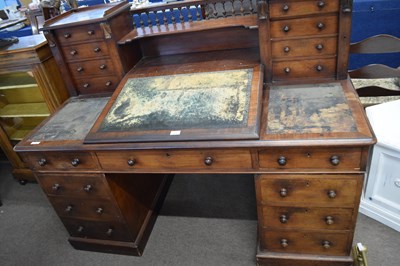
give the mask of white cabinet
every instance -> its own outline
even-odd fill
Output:
[[[361,198],[360,212],[400,232],[400,123],[398,117],[400,113],[400,100],[391,102],[377,105],[366,108],[366,112],[378,141],[374,148],[362,199]]]

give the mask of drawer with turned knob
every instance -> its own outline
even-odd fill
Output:
[[[102,76],[94,76],[96,77],[82,75],[82,77],[77,78],[75,81],[77,90],[82,94],[88,94],[102,92],[107,92],[113,89],[117,86],[119,81],[117,77],[108,75]],[[104,68],[105,71],[109,65],[106,65],[105,69],[102,65],[104,64],[97,64],[96,67],[100,70],[98,71],[103,71],[99,68]]]
[[[296,148],[290,149],[282,149],[260,150],[259,153],[259,162],[260,168],[285,169],[322,169],[325,171],[334,170],[345,170],[356,171],[361,169],[361,149],[355,148],[333,148],[329,149],[319,148]]]
[[[339,8],[339,0],[301,0],[299,1],[271,1],[269,11],[270,9],[270,15],[272,19],[278,18],[282,18],[294,16],[315,15],[329,13],[334,12],[338,12]]]
[[[272,41],[271,51],[272,59],[277,60],[290,59],[296,57],[319,56],[335,56],[337,52],[337,39],[334,37],[322,37],[324,38],[313,39],[315,38],[310,39],[306,38],[304,39],[284,40]]]
[[[101,59],[99,60],[95,60],[83,61],[69,64],[69,68],[72,75],[77,78],[83,76],[110,75],[114,73],[114,69],[112,60],[108,59]]]
[[[61,170],[73,170],[75,171],[93,169],[97,169],[98,167],[96,160],[91,153],[73,152],[65,152],[61,153],[57,152],[48,152],[44,153],[37,153],[33,155],[26,157],[26,161],[30,168],[34,169],[38,171]]]
[[[118,241],[133,241],[134,239],[131,235],[125,223],[116,221],[95,221],[70,218],[61,217],[61,220],[71,236],[75,237],[86,238],[98,239]]]
[[[335,208],[317,207],[285,207],[264,205],[259,207],[261,212],[259,223],[262,228],[279,228],[294,229],[298,228],[309,229],[344,230],[349,230],[352,228],[353,208],[341,208],[333,207]],[[303,222],[307,220],[307,224]]]
[[[305,77],[326,78],[334,78],[336,71],[336,60],[333,56],[332,58],[316,59],[287,60],[277,60],[272,63],[272,71],[274,79],[275,80],[300,79]]]
[[[100,200],[98,198],[94,199],[86,198],[84,200],[81,198],[53,196],[49,196],[49,199],[58,216],[62,217],[79,218],[87,220],[112,221],[122,219],[116,208],[111,200],[104,199]]]
[[[43,189],[47,195],[53,196],[57,195],[66,196],[80,197],[91,198],[109,198],[109,192],[107,183],[103,174],[71,174],[59,173],[55,174],[49,173],[37,173],[37,179]]]
[[[318,207],[352,207],[358,200],[361,195],[353,192],[358,190],[362,186],[363,176],[360,174],[345,174],[341,175],[325,174],[263,174],[256,177],[256,187],[258,204],[273,206],[282,206],[305,207],[311,206]],[[306,212],[302,215],[311,215]],[[333,216],[327,213],[326,216]]]
[[[306,254],[331,255],[348,255],[347,244],[351,236],[349,232],[344,230],[328,231],[321,231],[315,230],[311,231],[305,230],[298,230],[294,231],[288,230],[272,230],[266,229],[261,231],[260,236],[260,248],[273,252],[301,253]]]
[[[92,42],[94,43],[72,44],[74,45],[64,47],[62,50],[63,53],[66,61],[69,62],[77,61],[82,60],[102,58],[109,55],[109,51],[107,46],[106,43],[102,42]]]
[[[88,25],[84,25],[82,26],[65,28],[56,30],[55,33],[56,37],[58,40],[60,45],[62,46],[66,46],[73,43],[78,42],[94,40],[98,40],[103,38],[103,34],[99,25],[97,24],[90,24]]]

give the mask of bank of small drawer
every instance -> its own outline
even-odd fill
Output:
[[[62,50],[65,58],[67,62],[86,59],[101,58],[108,56],[109,52],[108,53],[108,48],[105,42],[90,42],[92,43],[77,44],[63,47]]]
[[[272,72],[274,81],[275,80],[300,79],[303,78],[334,78],[336,74],[336,58],[331,58],[327,59],[311,59],[303,60],[281,61],[273,61]]]
[[[69,174],[59,173],[55,174],[51,173],[40,173],[36,175],[41,187],[47,195],[58,195],[71,197],[92,198],[109,198],[109,188],[104,176],[101,174]]]
[[[117,86],[120,79],[116,76],[114,75],[112,76],[90,77],[75,78],[75,82],[78,93],[83,95],[88,94],[96,93],[109,92],[113,92]]]
[[[26,160],[28,165],[32,168],[38,171],[55,170],[73,170],[77,171],[82,170],[93,170],[98,168],[98,166],[95,157],[93,157],[91,153],[73,152],[37,152],[29,155]]]
[[[252,168],[252,163],[250,151],[246,150],[215,150],[193,151],[174,151],[160,151],[116,152],[98,152],[97,155],[99,161],[102,168],[109,170],[121,170],[142,169],[150,169],[154,170],[167,169],[205,169],[248,169]]]
[[[298,228],[307,229],[316,229],[339,230],[349,230],[352,228],[353,208],[344,208],[302,207],[279,207],[273,206],[261,205],[258,207],[260,212],[259,224],[264,228],[287,229],[294,229]]]
[[[117,241],[134,241],[126,225],[117,221],[112,222],[110,221],[105,222],[84,220],[69,218],[62,218],[62,222],[63,222],[70,235],[76,237],[88,238],[108,240]]]
[[[112,221],[121,219],[119,212],[111,200],[105,199],[90,199],[86,197],[84,198],[71,197],[49,196],[50,201],[57,213],[60,217],[79,218],[87,220]]]
[[[323,38],[317,38],[288,40],[272,41],[272,59],[281,59],[297,57],[314,56],[322,56],[320,55],[329,56],[335,56],[337,53],[337,38],[333,37],[327,37]]]
[[[82,42],[87,42],[99,40],[104,38],[104,36],[99,25],[100,24],[90,24],[86,25],[83,25],[75,27],[71,27],[55,30],[55,34],[61,46],[65,46],[73,43]]]
[[[305,254],[328,255],[348,256],[349,244],[351,237],[349,231],[336,231],[332,232],[324,231],[307,231],[275,230],[262,230],[260,233],[260,246],[262,250],[266,250],[272,252],[277,252],[298,253]]]
[[[259,153],[259,162],[260,168],[279,169],[320,169],[349,170],[353,171],[356,170],[360,170],[361,158],[361,149],[357,148],[295,148],[289,149],[277,149],[261,150]]]
[[[100,76],[109,75],[113,75],[114,73],[114,67],[112,61],[109,59],[99,59],[95,60],[92,60],[82,61],[74,63],[69,63],[69,64],[70,73],[76,78],[81,78],[85,76],[91,75],[91,76],[95,75]]]
[[[333,12],[337,12],[339,9],[339,0],[312,0],[292,1],[288,1],[274,0],[270,2],[269,12],[270,10],[270,15],[272,19],[276,18],[296,16],[300,16],[318,14]]]
[[[271,22],[271,38],[286,38],[291,37],[310,36],[314,36],[330,34],[336,34],[338,31],[338,20],[337,15],[325,15],[323,16],[314,17],[306,18],[302,18],[282,20],[274,21]]]
[[[362,182],[362,175],[344,175],[300,174],[270,175],[267,174],[256,177],[256,187],[258,195],[258,203],[270,206],[296,206],[307,207],[311,206],[318,207],[353,207],[360,196],[360,190]]]

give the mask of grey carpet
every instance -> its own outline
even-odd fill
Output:
[[[4,204],[0,208],[0,265],[28,265],[32,266],[67,265],[182,265],[255,265],[256,241],[256,215],[253,179],[248,175],[177,175],[173,182],[142,257],[107,254],[75,250],[68,244],[66,231],[37,184],[21,185],[13,179],[10,173],[11,167],[6,163],[0,163],[0,196]],[[393,230],[365,216],[360,214],[357,224],[355,242],[361,242],[368,247],[369,266],[395,266],[400,260],[400,233]]]

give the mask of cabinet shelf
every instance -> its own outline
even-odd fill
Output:
[[[29,75],[28,73],[22,72],[17,72],[19,73],[14,73],[0,76],[0,90],[12,89],[27,88],[33,88],[37,87],[37,84],[34,78]]]
[[[11,117],[44,117],[49,116],[50,113],[46,103],[23,103],[19,104],[9,104],[0,109],[0,117],[4,118]]]

